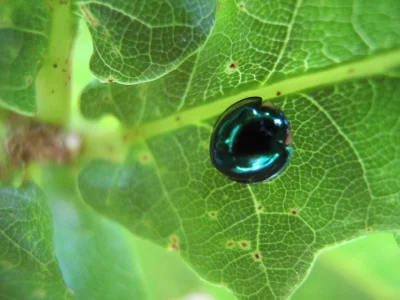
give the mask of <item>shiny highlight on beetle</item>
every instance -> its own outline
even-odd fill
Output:
[[[293,140],[293,136],[290,130],[290,124],[281,110],[270,104],[263,105],[261,97],[251,97],[242,100],[234,104],[230,107],[220,116],[215,125],[210,141],[210,154],[211,160],[216,169],[231,179],[241,183],[255,183],[268,181],[274,178],[283,172],[288,165],[293,155],[293,151],[291,144]]]

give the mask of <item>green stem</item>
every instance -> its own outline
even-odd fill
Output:
[[[70,118],[71,92],[70,86],[71,78],[71,53],[77,26],[77,22],[76,17],[72,14],[71,1],[48,0],[48,2],[52,16],[52,25],[48,51],[44,58],[43,65],[38,74],[36,85],[38,110],[37,117],[40,121],[62,125],[66,125]]]

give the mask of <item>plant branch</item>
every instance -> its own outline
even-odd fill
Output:
[[[43,59],[43,65],[38,74],[36,86],[38,110],[37,117],[40,121],[62,125],[66,125],[70,117],[71,93],[70,87],[71,75],[71,61],[70,59],[77,26],[77,22],[76,18],[72,13],[71,1],[60,1],[49,1],[49,7],[52,18],[52,26],[50,36],[48,52]]]

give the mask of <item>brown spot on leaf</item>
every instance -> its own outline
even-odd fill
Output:
[[[243,3],[239,3],[238,8],[241,10],[245,9],[244,8],[244,4]]]
[[[229,64],[229,68],[234,69],[238,68],[237,67],[237,63],[236,62],[232,62]]]
[[[232,241],[228,241],[227,243],[227,247],[231,248],[232,247],[234,246],[234,242]]]
[[[131,130],[130,132],[125,134],[124,136],[123,134],[122,140],[125,142],[127,142],[133,139],[134,139],[140,135],[140,131],[138,130]]]
[[[366,231],[369,233],[373,232],[372,231],[372,228],[368,227],[367,229],[366,227]]]
[[[222,282],[218,284],[219,286],[227,288],[225,287],[228,287],[228,284],[224,282]]]
[[[55,62],[53,65],[53,68],[57,68],[58,66]]]
[[[170,240],[171,240],[171,242],[169,246],[169,247],[172,251],[179,252],[179,241],[177,237],[176,236],[172,236]]]
[[[263,210],[263,206],[262,205],[258,205],[257,210],[262,211]]]
[[[107,29],[104,28],[104,31],[103,31],[105,39],[108,40],[109,38],[109,34],[107,30]]]
[[[0,261],[0,265],[5,269],[9,269],[13,268],[14,265],[11,263],[7,261],[3,260],[4,261]]]
[[[85,5],[80,5],[79,7],[82,12],[83,13],[86,20],[89,23],[93,26],[95,26],[99,24],[99,21],[92,15],[90,11],[85,8]]]
[[[144,163],[150,162],[149,161],[150,158],[148,154],[143,154],[141,155],[140,156],[140,160],[143,164]]]
[[[291,215],[298,215],[298,210],[297,209],[293,209],[290,211]]]
[[[179,116],[176,116],[175,120],[177,121],[175,122],[179,122],[181,120]]]
[[[107,151],[111,153],[113,153],[115,149],[113,145],[109,143],[105,143],[104,145]]]
[[[37,296],[42,297],[46,295],[46,294],[45,290],[41,289],[37,289],[34,293],[36,297]]]
[[[114,79],[109,79],[107,80],[109,83],[113,83],[114,81]]]
[[[249,247],[249,242],[245,241],[241,241],[243,242],[240,242],[240,246],[244,249],[250,248]]]
[[[281,94],[281,92],[279,91],[277,91],[276,96],[280,96]]]
[[[117,47],[113,46],[113,50],[116,54],[121,55],[121,53]]]
[[[258,251],[254,253],[254,257],[256,260],[260,260],[261,258],[261,256],[259,252]]]
[[[210,213],[209,211],[209,215],[211,218],[215,218],[217,214],[215,211],[211,211]]]

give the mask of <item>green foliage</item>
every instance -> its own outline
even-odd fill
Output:
[[[400,5],[397,0],[368,2],[361,5],[348,1],[347,5],[343,5],[343,1],[322,3],[318,1],[304,2],[298,1],[296,6],[290,1],[273,1],[274,4],[262,4],[266,1],[254,1],[235,3],[231,1],[220,1],[216,24],[205,46],[199,52],[188,59],[175,70],[158,80],[145,84],[129,86],[90,84],[83,93],[81,102],[82,112],[89,117],[98,117],[106,113],[112,113],[126,125],[135,126],[195,108],[200,108],[196,114],[200,119],[215,117],[231,104],[245,96],[261,96],[268,100],[274,97],[278,91],[284,95],[307,88],[360,76],[385,72],[399,63],[399,52],[391,52],[389,63],[377,60],[365,70],[348,65],[339,72],[335,72],[331,69],[320,79],[321,74],[305,79],[300,75],[307,74],[370,57],[385,50],[397,49],[400,44]],[[284,85],[285,81],[278,80],[294,78],[289,85]]]
[[[324,299],[328,300],[343,299],[358,299],[362,300],[371,299],[396,299],[400,293],[400,278],[398,272],[400,267],[399,250],[394,244],[392,237],[390,233],[384,234],[375,234],[322,253],[318,258],[312,271],[305,284],[298,289],[291,299],[295,300],[306,299]]]
[[[317,0],[243,1],[98,0],[56,1],[0,1],[0,106],[24,114],[37,114],[37,119],[63,126],[58,132],[70,131],[82,138],[71,142],[84,145],[68,154],[59,169],[44,163],[49,148],[47,142],[36,151],[43,151],[43,161],[21,163],[20,180],[33,179],[40,187],[29,182],[18,189],[6,187],[0,189],[0,298],[155,299],[178,298],[193,292],[203,292],[221,299],[236,297],[240,299],[283,299],[294,295],[294,299],[308,298],[316,293],[300,286],[310,271],[316,257],[324,250],[375,232],[389,232],[400,246],[400,157],[398,116],[400,112],[400,2],[395,0],[373,1],[321,1]],[[254,185],[234,183],[215,170],[209,159],[209,141],[215,120],[228,106],[247,96],[259,96],[281,108],[291,123],[294,136],[294,158],[285,172],[270,182]],[[336,254],[317,267],[313,284],[320,286],[332,281],[354,292],[352,297],[393,298],[400,284],[388,267],[387,261],[376,259],[370,264],[353,250],[344,255]],[[88,63],[81,58],[89,51],[89,44],[94,46],[90,68],[96,77],[81,91],[79,107],[84,118],[76,111],[69,117],[71,63],[78,64],[73,90],[80,93]],[[70,55],[75,33],[77,15],[87,23],[92,40],[83,46],[78,42],[74,61]],[[1,110],[0,138],[6,146],[17,127],[13,116]],[[15,157],[7,147],[0,154],[0,168],[17,157],[23,158],[29,144],[21,142]],[[374,292],[354,291],[363,275],[373,279]],[[3,180],[7,172],[1,169],[1,186],[18,183],[12,177]],[[364,243],[377,253],[386,249],[379,244]],[[197,274],[180,264],[177,252]],[[199,280],[198,276],[224,288],[211,287]],[[139,238],[148,240],[162,247],[147,244]],[[328,267],[339,275],[327,275]],[[357,271],[349,277],[351,266]],[[374,277],[378,273],[384,284]]]
[[[77,299],[146,299],[146,293],[141,277],[141,273],[135,258],[134,242],[126,229],[100,216],[81,202],[74,182],[74,178],[68,170],[53,166],[44,167],[43,185],[49,196],[53,212],[54,222],[55,249],[65,282],[74,292]],[[114,283],[117,277],[118,284]]]
[[[259,298],[284,297],[304,279],[317,251],[373,231],[398,230],[400,209],[397,183],[400,178],[394,163],[399,154],[396,146],[385,141],[399,139],[398,116],[391,113],[399,107],[400,91],[400,79],[377,77],[344,83],[278,99],[273,102],[284,109],[286,114],[292,121],[295,139],[295,155],[287,171],[272,182],[259,185],[244,185],[232,182],[216,171],[209,161],[208,142],[213,123],[204,121],[201,126],[191,125],[143,140],[132,146],[126,159],[120,166],[104,161],[91,162],[81,175],[79,182],[83,198],[99,211],[119,221],[136,233],[171,248],[178,247],[183,256],[196,270],[209,281],[227,286],[240,295],[257,294]],[[246,269],[246,274],[238,275],[240,269]]]
[[[0,188],[0,282],[1,298],[6,299],[36,299],[45,297],[51,299],[73,299],[72,292],[65,287],[55,256],[53,241],[53,231],[50,211],[43,193],[35,184],[27,184],[18,190],[13,188]]]
[[[78,299],[146,299],[145,287],[142,281],[142,275],[138,267],[132,238],[124,228],[102,217],[85,207],[66,201],[58,201],[53,208],[56,220],[55,227],[56,251],[66,284],[73,289]]]
[[[400,229],[399,170],[395,165],[400,153],[396,144],[386,142],[400,139],[397,119],[400,95],[399,78],[385,75],[395,64],[399,64],[398,39],[400,32],[400,6],[391,1],[359,7],[355,5],[326,7],[320,4],[277,5],[272,11],[251,5],[221,1],[214,30],[204,48],[174,71],[156,81],[136,86],[104,85],[94,81],[82,93],[81,108],[86,117],[97,118],[109,112],[131,129],[126,129],[126,142],[133,144],[121,165],[105,160],[92,161],[84,170],[79,179],[80,190],[85,201],[104,214],[120,222],[137,234],[152,240],[165,247],[177,250],[198,273],[209,281],[230,288],[240,299],[252,295],[258,298],[287,297],[304,279],[318,251],[374,231],[392,231]],[[230,104],[248,95],[260,95],[282,108],[293,126],[295,156],[286,172],[271,183],[249,186],[233,183],[216,171],[210,163],[208,145],[215,118]],[[382,14],[391,15],[391,20],[383,24]],[[387,49],[395,49],[384,54],[378,54]],[[342,67],[337,64],[353,62]],[[276,94],[286,96],[274,98]]]
[[[42,58],[47,49],[50,26],[50,18],[47,1],[43,0],[29,2],[28,6],[26,0],[16,0],[14,1],[1,1],[0,6],[0,105],[24,114],[32,114],[36,111],[35,86],[36,76],[40,67]]]
[[[92,1],[88,0],[76,1],[78,13],[85,21],[91,32],[94,44],[94,51],[90,66],[93,73],[104,82],[116,82],[130,84],[149,81],[160,77],[173,70],[196,52],[206,40],[215,22],[216,1],[208,0],[199,2],[183,0],[173,1],[151,1],[139,0],[135,1],[111,0]]]

